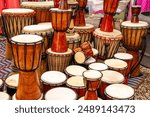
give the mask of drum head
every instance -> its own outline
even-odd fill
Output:
[[[69,54],[69,55],[74,52],[72,50],[68,48],[67,52],[60,53],[58,52],[53,52],[50,47],[48,50],[47,48],[47,54],[52,54],[61,56],[62,54],[62,56],[65,55]]]
[[[102,63],[93,63],[89,65],[89,69],[101,71],[107,70],[108,68],[108,66],[106,64]]]
[[[76,100],[77,99],[77,95],[72,89],[64,87],[58,87],[56,88],[50,89],[45,95],[45,100]]]
[[[0,81],[0,89],[3,85],[3,82],[1,78]]]
[[[119,100],[128,99],[129,99],[134,96],[134,89],[131,87],[127,85],[123,84],[111,84],[113,85],[108,85],[110,86],[106,87],[105,92],[107,96],[108,94],[108,96],[113,98],[114,99],[119,99],[117,100],[121,99]]]
[[[101,81],[102,81],[109,84],[114,84],[117,83],[115,84],[123,83],[124,79],[124,76],[120,73],[116,71],[110,70],[104,70],[106,71],[102,71],[103,76],[102,77]]]
[[[50,22],[41,22],[43,23],[38,23],[38,25],[49,25],[47,26],[52,27],[52,23]]]
[[[127,63],[125,61],[117,59],[108,59],[103,62],[110,68],[116,70],[123,70],[127,68]]]
[[[127,53],[116,53],[114,56],[115,58],[123,60],[132,60],[133,58],[133,56],[131,54]]]
[[[20,74],[12,74],[14,75],[10,75],[10,76],[6,78],[5,82],[8,87],[17,88],[18,87],[19,75]]]
[[[96,59],[92,57],[90,57],[90,58],[86,60],[84,64],[88,65],[92,63],[96,62]]]
[[[122,22],[121,26],[123,29],[123,25],[125,27],[138,28],[139,28],[142,27],[140,28],[144,27],[148,27],[148,23],[143,21],[139,21],[139,23],[133,23],[130,21],[126,21]]]
[[[94,70],[88,70],[84,72],[83,73],[83,77],[87,79],[88,80],[93,81],[100,80],[102,77],[102,73],[98,71]]]
[[[41,80],[46,83],[52,85],[56,85],[63,84],[66,80],[67,78],[65,74],[61,72],[57,71],[48,71],[44,73],[43,73],[41,77]]]
[[[36,35],[25,34],[21,34],[23,35],[18,35],[11,38],[11,41],[14,42],[21,43],[19,44],[24,43],[22,44],[26,43],[31,44],[29,43],[34,43],[42,41],[44,39],[40,36]]]
[[[70,76],[82,76],[83,72],[87,70],[87,69],[81,66],[77,65],[71,65],[69,66],[65,69],[65,73],[69,75]]]
[[[6,9],[2,10],[2,13],[5,14],[20,14],[33,13],[35,11],[31,9],[17,8],[12,8],[10,9]]]
[[[68,80],[67,78],[66,85],[72,88],[78,88],[76,89],[85,88],[83,78],[82,76],[74,76],[70,77]]]
[[[80,52],[75,53],[74,57],[75,61],[79,64],[83,64],[85,62],[86,58],[86,57],[82,51],[78,51]]]
[[[0,92],[0,100],[10,100],[10,98],[9,94],[8,94],[4,92]]]
[[[72,43],[75,42],[79,42],[81,39],[79,34],[77,33],[72,34],[74,35],[70,34],[72,35],[66,33],[66,35],[67,41],[71,43],[72,41]]]
[[[93,29],[94,31],[94,25],[88,24],[84,25],[86,26],[74,26],[75,31],[76,29],[79,30],[86,30],[91,29],[89,30]]]
[[[94,48],[92,48],[93,54],[94,56],[98,55],[98,50]]]

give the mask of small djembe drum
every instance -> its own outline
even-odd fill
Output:
[[[120,73],[116,71],[110,70],[104,70],[106,71],[102,71],[103,77],[101,79],[101,84],[98,90],[98,92],[100,96],[102,99],[106,99],[106,95],[104,93],[106,87],[112,84],[117,84],[124,83],[124,76]]]
[[[50,15],[51,15],[49,11],[49,9],[54,7],[54,2],[52,1],[45,1],[41,2],[22,2],[21,5],[23,8],[29,8],[33,9],[36,13],[35,21],[37,25],[37,23],[46,22],[50,22],[51,20],[50,19]]]
[[[30,35],[24,34],[26,35],[20,35],[12,37],[11,40],[12,52],[14,59],[15,66],[20,70],[19,73],[19,82],[16,94],[14,94],[14,99],[21,100],[36,100],[42,97],[40,83],[36,70],[39,66],[39,64],[41,60],[43,43],[43,38],[40,36],[34,35]]]
[[[57,87],[52,89],[51,89],[48,91],[46,93],[44,97],[45,100],[77,100],[77,95],[75,91],[69,88],[65,87]]]
[[[132,65],[133,60],[133,56],[131,54],[127,53],[116,53],[114,56],[114,58],[122,60],[126,62],[128,67],[126,73],[125,78],[125,82],[123,83],[128,84],[129,73],[130,73]]]
[[[138,16],[140,12],[140,6],[133,6],[132,9],[132,17],[131,21],[128,21],[122,22],[121,27],[121,31],[123,35],[123,41],[122,39],[123,46],[127,49],[127,53],[129,53],[133,55],[132,70],[131,68],[132,72],[131,75],[132,77],[136,77],[140,75],[140,61],[141,57],[139,56],[140,54],[139,55],[139,50],[143,50],[141,49],[145,47],[146,43],[144,39],[142,38],[146,35],[148,28],[148,23],[146,22],[140,21],[138,20]]]
[[[25,26],[22,31],[23,34],[33,34],[38,35],[43,37],[44,41],[42,52],[42,58],[39,68],[37,69],[39,77],[41,77],[42,74],[48,70],[47,62],[47,58],[46,51],[50,46],[52,42],[53,29],[52,28],[50,25],[28,25],[30,26]]]
[[[64,73],[57,71],[48,71],[44,73],[43,73],[40,80],[41,80],[41,81],[43,85],[43,92],[44,94],[49,90],[56,87],[63,86],[65,83],[67,79],[66,75]]]
[[[10,43],[10,41],[9,41],[12,36],[13,38],[13,36],[21,34],[21,32],[24,26],[31,25],[34,23],[34,18],[35,14],[34,10],[30,9],[25,9],[18,8],[14,9],[6,9],[2,11],[2,15],[3,25],[4,31],[6,35],[7,39],[6,48],[6,53],[5,57],[8,59],[12,59],[12,53]]]
[[[107,96],[107,100],[134,100],[134,98],[135,92],[133,88],[127,85],[123,84],[114,84],[107,86],[105,90],[105,95]]]
[[[86,89],[86,93],[84,97],[85,100],[98,100],[97,89],[98,89],[101,82],[102,75],[101,72],[94,70],[88,70],[84,72],[83,73],[84,81]]]
[[[72,89],[78,94],[78,98],[85,96],[85,87],[84,83],[83,78],[82,76],[73,76],[69,78],[68,78],[66,82],[66,86]]]

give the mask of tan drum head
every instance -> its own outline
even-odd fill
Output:
[[[139,21],[139,23],[133,23],[130,21],[124,21],[123,23],[122,21],[121,27],[125,27],[136,28],[148,27],[148,23],[143,21]]]
[[[88,80],[93,81],[100,80],[102,77],[102,73],[98,71],[94,70],[88,70],[84,72],[83,73],[83,77],[87,79]]]
[[[10,100],[10,98],[9,94],[8,94],[4,92],[0,92],[0,100]]]
[[[65,87],[58,87],[56,88],[50,89],[45,95],[45,100],[76,100],[77,99],[77,95],[72,89]]]
[[[106,71],[102,71],[103,77],[102,75],[101,81],[102,81],[108,84],[119,84],[124,82],[124,76],[120,73],[116,71],[110,70],[104,70]]]
[[[79,30],[84,30],[93,29],[94,31],[94,25],[88,24],[84,25],[86,26],[74,26],[75,31],[76,29]]]
[[[93,70],[102,71],[109,69],[108,68],[108,66],[106,64],[102,63],[93,63],[89,65],[88,68]]]
[[[66,84],[68,87],[80,89],[85,88],[84,81],[83,82],[83,77],[81,76],[74,76],[70,77],[68,80],[67,78]]]
[[[119,100],[123,100],[130,99],[134,96],[134,89],[131,87],[127,85],[123,84],[111,84],[113,85],[108,85],[110,86],[106,87],[105,92],[107,96],[113,99]]]
[[[45,83],[51,85],[56,85],[54,86],[60,85],[65,83],[63,82],[65,82],[67,78],[65,74],[61,72],[57,71],[48,71],[44,73],[43,73],[41,77],[41,80]]]
[[[17,8],[12,8],[10,9],[6,9],[2,10],[2,14],[20,14],[33,13],[35,11],[31,9]]]
[[[116,53],[114,56],[115,58],[123,60],[132,60],[133,58],[133,56],[131,54],[127,53]]]
[[[50,22],[41,22],[43,23],[38,23],[38,25],[49,25],[47,26],[52,27],[52,23]]]
[[[86,57],[82,51],[78,51],[80,52],[76,52],[74,56],[75,61],[79,64],[83,64],[85,62],[86,58]]]
[[[46,34],[51,32],[52,31],[52,27],[51,27],[48,25],[28,25],[30,26],[25,26],[22,31],[23,33],[30,34],[37,34],[41,35],[42,34],[46,35]]]
[[[108,59],[103,62],[110,68],[116,70],[123,70],[127,68],[127,63],[125,61],[118,59]]]
[[[64,10],[57,8],[51,8],[50,11],[53,12],[72,12],[72,10],[70,9]]]
[[[91,57],[85,61],[84,64],[87,65],[92,64],[90,63],[95,63],[96,61],[96,59],[92,57]]]
[[[81,39],[79,34],[77,33],[75,33],[72,35],[66,33],[66,35],[67,41],[71,43],[72,41],[72,43],[75,42],[79,42]]]
[[[82,97],[77,100],[85,100],[84,97]],[[102,100],[102,99],[98,97],[98,100]]]
[[[67,52],[60,53],[56,52],[53,52],[50,47],[49,49],[47,49],[46,53],[49,54],[60,55],[64,56],[63,55],[74,53],[73,52],[72,50],[68,48]]]
[[[10,75],[10,76],[6,78],[5,83],[8,87],[13,88],[17,88],[18,86],[19,78],[19,74],[12,74],[14,75]]]
[[[68,66],[65,70],[65,73],[70,76],[82,76],[83,72],[87,70],[87,69],[81,66],[77,65],[72,65]]]
[[[23,35],[18,35],[11,38],[12,42],[16,42],[21,44],[21,43],[25,44],[23,43],[29,43],[27,44],[39,42],[44,40],[43,39],[41,36],[35,35],[25,34],[21,34]]]
[[[0,89],[3,85],[3,82],[1,78],[0,81]]]

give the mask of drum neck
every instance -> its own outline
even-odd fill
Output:
[[[60,0],[60,2],[59,9],[64,10],[68,10],[68,4],[67,0]]]

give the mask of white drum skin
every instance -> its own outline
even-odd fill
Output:
[[[56,88],[50,89],[45,95],[45,100],[76,100],[77,99],[77,95],[72,89],[65,87],[58,87]]]
[[[57,71],[48,71],[44,73],[43,73],[41,77],[41,81],[43,85],[43,92],[44,94],[49,90],[56,87],[61,86],[63,86],[64,85],[67,78],[65,74],[61,72]]]
[[[103,71],[108,69],[108,66],[106,64],[102,63],[93,63],[89,65],[88,68],[92,70]]]
[[[107,99],[114,100],[130,100],[134,99],[134,93],[135,93],[133,88],[127,85],[123,84],[111,84],[113,85],[108,85],[110,86],[106,87],[105,92],[106,97],[107,95]]]
[[[0,100],[10,100],[11,99],[10,95],[4,92],[0,92]]]
[[[77,65],[72,65],[68,66],[65,70],[65,73],[69,76],[82,76],[83,72],[87,70],[87,69],[81,66]]]

